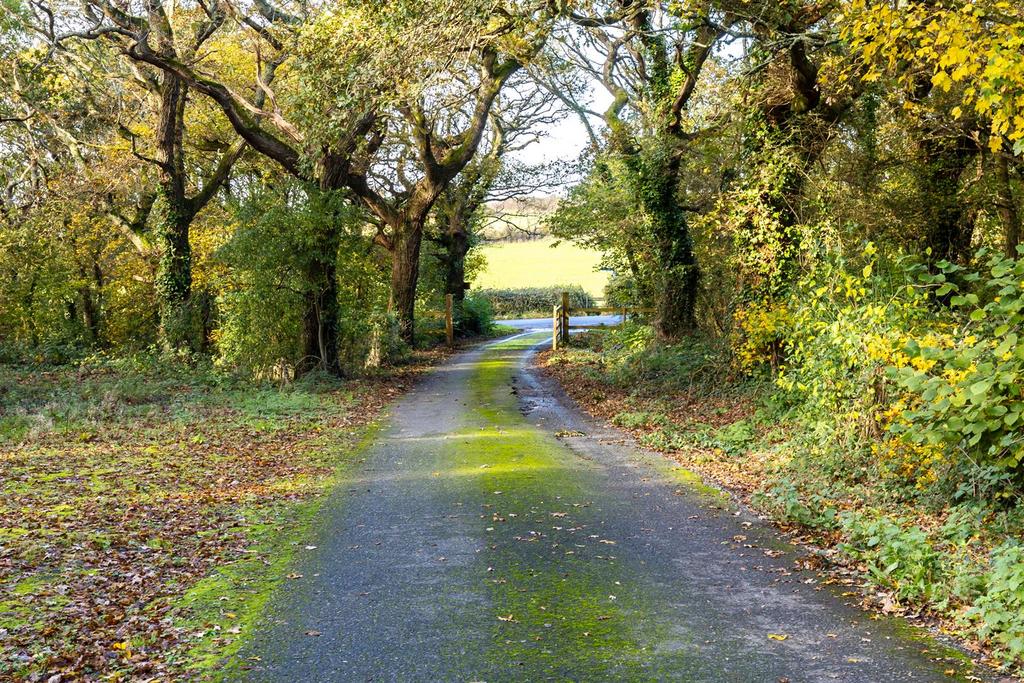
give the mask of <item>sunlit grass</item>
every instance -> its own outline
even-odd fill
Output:
[[[554,247],[556,241],[553,237],[524,242],[487,244],[480,250],[486,259],[484,271],[478,275],[472,284],[474,289],[532,287],[578,284],[594,297],[603,297],[605,287],[610,276],[608,272],[598,270],[601,256],[599,252],[584,249],[564,240]]]

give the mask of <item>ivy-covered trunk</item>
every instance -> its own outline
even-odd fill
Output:
[[[451,294],[456,305],[461,305],[465,297],[465,261],[469,248],[469,236],[462,218],[453,216],[449,221],[448,228],[445,238],[445,294]]]
[[[155,229],[160,251],[155,287],[158,300],[160,341],[166,350],[196,350],[199,346],[190,310],[192,281],[192,255],[189,237],[191,220],[186,208],[166,192],[162,195],[166,202],[157,218]]]
[[[639,198],[651,221],[662,279],[657,308],[656,329],[662,338],[675,339],[693,332],[696,328],[696,304],[700,275],[686,214],[677,197],[679,160],[672,148],[662,150],[661,155],[641,161],[639,176]]]
[[[419,262],[423,225],[421,221],[413,220],[396,228],[393,241],[391,285],[389,305],[389,310],[396,316],[400,338],[409,345],[414,344],[414,310],[419,271]]]
[[[199,345],[190,309],[192,278],[192,256],[190,242],[190,228],[195,212],[186,195],[183,141],[184,123],[184,109],[187,97],[185,84],[173,74],[163,73],[159,91],[160,101],[156,135],[159,175],[158,197],[153,217],[155,221],[154,231],[160,251],[155,287],[158,302],[160,342],[167,351],[195,351]]]
[[[339,239],[337,231],[332,229],[324,233],[320,248],[310,261],[307,274],[308,288],[304,298],[303,331],[303,357],[297,369],[301,373],[319,367],[336,376],[342,375],[339,351],[339,316],[337,260]]]
[[[332,263],[323,263],[316,269],[317,277],[321,284],[319,288],[310,290],[305,297],[305,309],[303,321],[303,349],[304,357],[299,366],[299,372],[305,372],[318,366],[337,377],[341,375],[338,340],[339,334],[338,289],[336,266]]]
[[[78,307],[81,312],[81,320],[89,343],[95,346],[102,344],[101,328],[102,324],[102,303],[104,283],[104,274],[98,261],[99,255],[95,254],[91,265],[87,266],[80,261],[77,266],[80,283],[77,289],[78,299]]]
[[[960,135],[951,139],[933,131],[923,131],[920,146],[923,165],[919,175],[922,204],[926,219],[926,246],[932,250],[928,261],[933,264],[943,260],[954,262],[962,262],[969,257],[974,227],[973,215],[966,211],[959,194],[961,176],[979,151],[973,139]]]

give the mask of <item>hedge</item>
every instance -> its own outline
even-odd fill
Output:
[[[522,316],[527,314],[536,313],[550,314],[553,305],[560,303],[562,292],[569,292],[570,307],[584,308],[596,306],[595,299],[579,285],[562,286],[490,289],[478,290],[475,295],[486,299],[491,303],[496,317]]]

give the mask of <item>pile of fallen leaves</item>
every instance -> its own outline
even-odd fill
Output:
[[[262,511],[321,493],[337,464],[324,456],[323,439],[352,439],[388,402],[409,386],[426,362],[400,370],[315,390],[246,386],[224,389],[202,380],[160,381],[147,391],[118,391],[126,383],[138,388],[140,379],[117,372],[62,371],[45,374],[2,368],[7,383],[0,424],[0,680],[60,681],[93,678],[165,679],[174,673],[169,655],[184,641],[171,619],[178,598],[217,567],[247,552],[247,526],[260,522]],[[3,426],[28,422],[30,429],[4,431]]]

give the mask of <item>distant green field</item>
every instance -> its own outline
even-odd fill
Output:
[[[610,274],[597,270],[600,258],[599,252],[581,248],[571,243],[562,241],[556,248],[554,237],[524,242],[487,244],[480,250],[486,259],[485,269],[473,282],[473,289],[563,285],[578,284],[594,297],[602,297]]]

